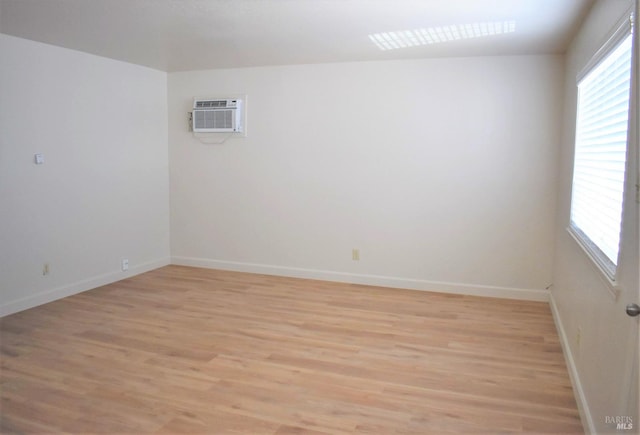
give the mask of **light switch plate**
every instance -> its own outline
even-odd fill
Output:
[[[44,155],[39,153],[37,154],[35,154],[34,158],[35,164],[40,165],[44,163]]]

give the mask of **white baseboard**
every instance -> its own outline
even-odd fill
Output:
[[[577,406],[580,413],[581,420],[586,433],[595,435],[597,431],[592,418],[584,390],[579,377],[576,363],[571,352],[567,335],[563,325],[562,321],[553,293],[550,293],[549,301],[553,317],[559,336],[573,388],[574,394],[576,398]]]
[[[537,301],[549,301],[549,291],[541,289],[523,289],[493,286],[454,283],[350,273],[248,263],[236,262],[177,256],[158,260],[134,266],[127,272],[116,271],[52,289],[5,303],[0,306],[0,317],[4,316],[111,283],[161,267],[171,264],[272,275],[341,282],[396,288],[490,297]]]
[[[174,256],[170,258],[172,264],[178,265],[263,274],[349,283],[396,288],[481,296],[547,302],[549,298],[549,291],[542,289],[523,289],[481,285],[454,283],[371,275],[319,270],[249,263],[226,261],[188,257]]]
[[[170,264],[169,258],[162,259],[138,265],[132,265],[127,272],[117,271],[94,277],[74,283],[48,290],[0,305],[0,317],[1,317],[27,309],[82,292],[105,285]]]

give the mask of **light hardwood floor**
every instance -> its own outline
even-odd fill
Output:
[[[49,432],[88,433],[334,434],[351,433],[389,434],[500,433],[583,433],[551,311],[547,303],[516,301],[383,288],[170,266],[6,317],[1,319],[0,432],[36,433]]]

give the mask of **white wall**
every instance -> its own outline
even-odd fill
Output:
[[[574,380],[574,386],[583,410],[583,420],[587,430],[602,433],[616,433],[615,425],[608,424],[606,418],[624,413],[630,389],[629,368],[632,363],[633,347],[637,350],[638,343],[633,340],[633,330],[638,328],[638,320],[627,317],[624,312],[625,301],[632,300],[638,295],[638,207],[633,199],[635,179],[630,179],[628,185],[629,199],[625,208],[622,238],[622,258],[619,266],[621,273],[617,298],[613,296],[612,290],[603,276],[566,230],[569,222],[577,92],[576,75],[603,44],[631,4],[629,0],[608,0],[597,2],[568,51],[566,58],[564,131],[562,136],[560,165],[558,215],[556,226],[557,241],[554,268],[552,302],[559,331],[564,341],[565,351]],[[633,422],[635,431],[639,422],[636,408]],[[631,160],[636,158],[634,149]],[[637,396],[637,385],[633,388]]]
[[[169,262],[169,237],[166,73],[65,49],[0,34],[0,316],[116,280]],[[130,272],[120,272],[120,260],[123,256],[130,260]],[[45,165],[34,165],[34,153],[44,153]],[[50,275],[43,276],[43,263],[50,263]]]
[[[184,264],[407,287],[545,300],[551,279],[556,194],[557,152],[561,123],[562,56],[519,56],[395,61],[252,68],[169,73],[169,121],[172,261]],[[202,145],[188,130],[186,117],[194,97],[215,97],[235,94],[248,95],[248,137],[231,139],[222,145]],[[360,249],[360,262],[351,260],[352,247]]]

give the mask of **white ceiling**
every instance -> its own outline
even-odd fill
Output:
[[[272,65],[432,57],[563,53],[577,27],[594,0],[0,0],[0,32],[168,71]],[[513,33],[384,51],[379,50],[368,38],[368,34],[430,27],[514,20],[517,27]]]

